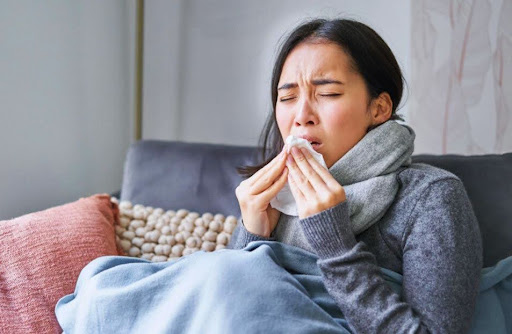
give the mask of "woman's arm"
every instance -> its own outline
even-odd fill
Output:
[[[348,205],[346,201],[330,209],[300,220],[311,246],[316,250],[319,257],[318,263],[323,275],[325,286],[355,331],[362,333],[463,333],[468,331],[474,311],[482,264],[482,249],[479,228],[470,203],[461,181],[456,179],[444,179],[430,184],[418,200],[409,220],[408,228],[404,233],[402,241],[403,251],[403,298],[396,294],[381,277],[374,255],[368,251],[364,242],[357,242],[350,228]]]
[[[266,238],[262,236],[249,232],[245,227],[243,223],[243,219],[240,217],[237,223],[237,225],[231,236],[229,244],[228,243],[227,248],[236,249],[241,249],[246,247],[251,241],[268,240],[276,240],[273,238]]]

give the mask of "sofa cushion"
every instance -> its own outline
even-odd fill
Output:
[[[70,203],[5,221],[0,221],[0,333],[62,333],[54,313],[55,304],[62,296],[73,293],[80,271],[92,260],[103,255],[118,255],[115,238],[114,225],[119,213],[117,205],[111,202],[107,194],[92,196]]]
[[[464,184],[478,220],[482,236],[484,267],[495,265],[500,260],[512,255],[512,152],[500,155],[495,154],[474,156],[450,155],[419,155],[413,156],[413,162],[423,162],[449,171],[458,176]]]

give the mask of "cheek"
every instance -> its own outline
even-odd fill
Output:
[[[282,111],[277,108],[276,111],[276,121],[280,132],[284,140],[287,137],[290,131],[292,123],[291,113],[286,113]]]
[[[329,129],[330,134],[336,136],[344,133],[352,127],[354,122],[354,113],[352,108],[346,104],[338,103],[339,104],[334,104],[328,108],[325,109],[324,112],[323,122],[324,128]]]
[[[365,135],[367,123],[365,115],[366,111],[364,104],[360,103],[350,103],[348,99],[332,108],[326,113],[327,117],[324,119],[325,129],[328,133],[329,143],[326,149],[327,157],[332,164],[341,158],[348,151]]]
[[[347,130],[355,130],[364,126],[367,121],[367,111],[366,106],[363,100],[351,98],[347,97],[331,107],[328,114],[329,116],[329,123],[335,128],[343,128]]]

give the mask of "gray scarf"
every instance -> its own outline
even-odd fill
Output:
[[[352,229],[355,235],[360,234],[381,219],[393,202],[399,187],[396,175],[398,169],[403,166],[410,166],[414,146],[415,132],[409,126],[400,124],[395,121],[390,120],[370,131],[348,152],[335,163],[329,170],[332,176],[344,187],[349,207]],[[309,244],[297,223],[299,217],[282,214],[279,221],[271,236],[282,242],[309,249]]]

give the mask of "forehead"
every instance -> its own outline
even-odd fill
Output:
[[[280,82],[292,80],[296,80],[298,76],[305,79],[310,78],[321,77],[327,75],[347,75],[351,72],[350,59],[348,55],[337,44],[331,43],[313,43],[307,42],[300,44],[292,50],[286,59],[281,73]]]

